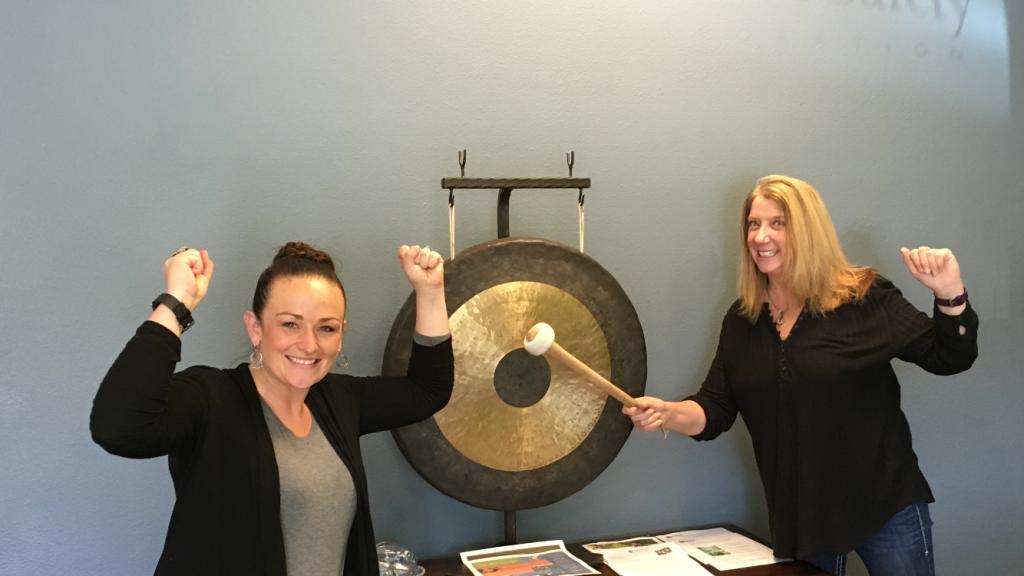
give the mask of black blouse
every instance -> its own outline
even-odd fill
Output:
[[[717,352],[701,391],[689,398],[702,406],[708,423],[695,440],[712,440],[730,428],[739,412],[749,430],[767,501],[775,556],[805,558],[826,554],[844,554],[872,536],[891,517],[910,504],[935,501],[913,453],[909,424],[900,407],[900,387],[890,362],[894,358],[917,364],[933,374],[956,374],[969,368],[977,356],[978,317],[969,304],[960,316],[948,316],[934,310],[934,320],[911,305],[891,282],[879,276],[863,300],[846,304],[823,316],[802,312],[786,340],[782,341],[766,305],[754,325],[739,314],[739,302],[733,304],[723,321]]]

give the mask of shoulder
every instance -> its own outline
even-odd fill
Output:
[[[895,290],[898,291],[898,290],[892,281],[878,273],[875,277],[874,282],[869,292],[873,291],[876,292],[883,292]]]
[[[321,381],[317,383],[317,387],[322,387],[334,389],[342,387],[351,387],[360,378],[347,374],[328,373]]]
[[[233,369],[221,369],[203,365],[195,365],[187,368],[175,374],[175,379],[182,380],[186,380],[201,383],[212,383],[225,382],[232,379],[232,373],[242,369],[241,367]]]
[[[726,315],[726,319],[731,317],[740,315],[740,311],[741,301],[738,299],[733,302],[728,310]]]
[[[244,394],[247,384],[251,382],[251,377],[248,373],[247,366],[243,365],[232,369],[223,369],[202,365],[194,365],[174,374],[172,386],[180,389],[191,388],[196,393],[207,397],[212,400],[219,398],[236,398]]]
[[[741,302],[737,299],[729,308],[722,320],[721,329],[721,337],[735,336],[749,333],[756,328],[757,323],[749,320],[743,313],[741,309]]]
[[[307,403],[311,403],[311,407],[315,406],[315,414],[319,417],[331,419],[337,423],[350,422],[358,422],[358,415],[363,404],[363,399],[360,388],[360,381],[369,378],[330,373],[319,382],[310,388],[307,398]]]
[[[748,318],[744,316],[741,307],[741,301],[738,299],[733,302],[724,316],[722,322],[722,326],[723,330],[730,327],[749,327],[753,325]]]
[[[244,365],[240,366],[236,368],[222,369],[204,365],[195,365],[187,367],[178,374],[186,375],[195,378],[215,379],[229,377],[229,373],[244,369]]]
[[[892,281],[880,275],[876,275],[874,281],[863,298],[845,304],[834,311],[835,318],[862,323],[869,319],[875,319],[879,326],[888,327],[892,318],[904,318],[910,316],[916,316],[919,312],[909,303],[900,290]]]
[[[902,292],[888,279],[880,275],[876,275],[873,283],[862,301],[873,303],[879,303],[883,304],[889,301],[894,297],[902,298]]]
[[[329,402],[339,401],[339,399],[350,400],[359,384],[360,378],[345,374],[328,373],[325,377],[310,389],[310,393],[315,395]]]

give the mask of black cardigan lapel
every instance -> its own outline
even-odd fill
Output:
[[[273,445],[263,412],[260,398],[248,367],[245,363],[230,372],[249,413],[257,457],[257,468],[252,478],[254,494],[259,507],[262,560],[266,576],[286,576],[286,566],[283,535],[280,514],[280,494],[279,475]]]
[[[358,423],[351,429],[357,431],[352,435],[347,435],[341,427],[359,417],[356,411],[351,414],[339,414],[325,396],[328,392],[323,380],[312,387],[306,398],[306,402],[329,442],[349,471],[356,486],[357,500],[356,513],[347,545],[344,574],[376,574],[377,570],[373,530],[369,507],[368,487],[366,475],[361,460],[354,451],[358,449],[359,438],[358,431]],[[334,402],[336,406],[351,409],[355,403],[350,402]]]

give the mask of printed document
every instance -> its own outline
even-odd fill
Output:
[[[778,562],[789,561],[784,558],[775,558],[771,549],[749,538],[724,528],[711,528],[713,529],[693,530],[662,535],[658,537],[662,541],[676,543],[692,557],[702,563],[710,565],[719,570],[729,570]]]

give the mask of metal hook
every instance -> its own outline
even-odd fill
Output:
[[[572,174],[574,162],[574,151],[566,153],[567,164],[569,169],[569,176],[572,177]]]
[[[458,158],[461,172],[461,176],[464,177],[465,175],[465,167],[467,156],[466,150],[465,149],[458,153]]]

